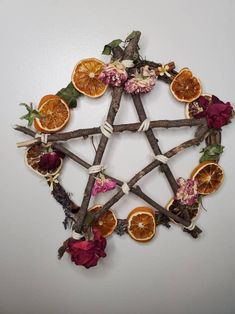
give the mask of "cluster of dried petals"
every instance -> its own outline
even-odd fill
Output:
[[[132,78],[128,80],[125,84],[125,91],[130,94],[148,93],[152,90],[156,83],[157,78],[154,70],[149,69],[149,66],[143,66],[145,67],[141,67],[139,71],[136,71],[136,73],[132,75]]]
[[[113,180],[107,178],[106,179],[104,175],[100,174],[98,178],[96,178],[95,182],[92,189],[92,195],[95,196],[99,193],[102,192],[104,193],[110,190],[112,190],[116,188],[116,182]]]
[[[230,103],[231,102],[226,102],[226,103],[222,101],[217,97],[213,95],[212,95],[210,100],[204,96],[200,96],[198,99],[198,105],[201,110],[196,114],[193,116],[196,118],[206,117],[209,129],[210,128],[220,129],[223,126],[228,124],[230,121],[233,115],[233,108]]]
[[[119,86],[121,86],[127,80],[128,76],[125,65],[119,61],[114,61],[114,62],[107,64],[104,66],[99,76],[99,78],[103,83],[118,87]]]
[[[100,231],[96,228],[93,228],[92,233],[93,231],[93,239],[89,240],[83,238],[79,240],[74,239],[70,238],[67,243],[66,252],[70,255],[71,259],[71,261],[75,263],[77,265],[83,266],[86,268],[88,268],[96,266],[100,258],[101,257],[105,257],[106,255],[105,251],[106,245],[106,239],[102,236]]]
[[[181,177],[177,179],[178,189],[175,198],[175,200],[177,200],[183,205],[188,205],[190,206],[196,203],[198,200],[197,181],[195,180],[189,179],[185,180],[185,179]]]
[[[39,168],[45,171],[49,171],[54,170],[59,167],[59,166],[61,162],[60,156],[58,152],[56,152],[52,151],[54,152],[43,153],[45,154],[41,155],[39,162]]]

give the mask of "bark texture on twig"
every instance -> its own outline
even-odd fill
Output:
[[[74,214],[78,212],[80,208],[78,205],[77,205],[70,199],[69,194],[68,194],[60,183],[54,183],[53,185],[53,189],[51,193],[56,200],[57,202],[61,204],[64,210],[65,214],[70,213]]]
[[[167,158],[170,158],[189,147],[196,145],[199,145],[204,138],[203,136],[200,138],[195,138],[187,141],[168,151],[168,152],[164,154]],[[155,160],[149,164],[135,175],[128,183],[128,186],[131,188],[142,178],[154,169],[160,165],[160,162],[157,160]],[[120,191],[115,194],[110,200],[103,205],[99,212],[94,215],[94,220],[96,220],[100,218],[104,213],[122,198],[125,194],[121,189]],[[187,228],[190,224],[190,221],[184,224]]]
[[[170,212],[153,200],[147,195],[143,192],[139,186],[132,186],[130,189],[131,192],[142,199],[154,208],[160,213],[172,219],[178,223],[184,225],[188,225],[188,221],[186,221],[180,217]],[[74,161],[87,169],[88,169],[91,165],[76,155],[66,148],[61,144],[57,143],[56,142],[53,146],[56,150],[60,151],[70,158]],[[105,174],[109,179],[115,180],[119,187],[123,186],[123,181],[122,181],[107,174]]]
[[[148,141],[155,155],[161,155],[162,153],[159,146],[158,141],[158,140],[155,136],[152,129],[150,127],[145,133]],[[146,115],[144,107],[139,94],[135,95],[132,95],[132,97],[137,113],[139,117],[140,122],[142,122],[147,119],[147,115]],[[168,165],[166,164],[161,164],[161,169],[164,173],[172,189],[174,194],[176,193],[178,186],[174,177]]]
[[[94,174],[90,174],[88,180],[85,190],[83,199],[81,205],[80,211],[78,213],[77,217],[77,221],[74,225],[74,230],[77,232],[81,232],[89,203],[91,195],[91,191],[95,180]],[[119,109],[121,99],[123,92],[123,86],[119,87],[114,87],[112,95],[112,99],[108,113],[106,121],[112,126],[114,122],[117,113]],[[134,38],[130,40],[130,41],[124,51],[123,59],[132,59],[133,55],[136,50],[140,37],[141,33],[136,31]],[[102,135],[97,150],[94,160],[93,165],[98,165],[101,163],[102,159],[106,146],[108,142],[108,138],[103,134]]]
[[[166,120],[158,120],[150,122],[150,128],[169,128],[190,127],[204,125],[206,125],[206,122],[204,118],[200,119],[188,119]],[[92,135],[101,134],[100,127],[93,127],[91,128],[80,129],[76,130],[67,132],[52,134],[48,136],[48,142],[62,141],[66,141],[72,139],[83,137],[85,138]],[[138,122],[139,123],[134,123],[115,125],[113,127],[113,133],[120,133],[125,131],[136,132],[142,124]],[[30,136],[35,137],[36,133],[29,128],[20,125],[16,125],[14,128],[15,130]],[[17,146],[19,147],[30,146],[40,142],[42,140],[38,137],[36,139],[19,143]]]
[[[138,196],[145,201],[155,208],[158,212],[164,215],[164,217],[168,217],[183,225],[187,226],[189,224],[185,220],[179,217],[168,211],[156,202],[149,197],[137,186],[136,187],[132,186],[130,189],[131,192]],[[52,193],[55,198],[64,208],[66,214],[66,210],[69,213],[75,214],[79,211],[80,207],[70,200],[68,193],[64,189],[60,184],[54,184],[54,192]],[[172,154],[174,155],[186,148],[192,145],[198,145],[202,141],[204,136],[208,131],[203,125],[198,127],[196,134],[197,133],[201,135],[199,137],[188,141],[176,147],[170,151],[168,157]],[[87,169],[91,166],[91,165],[83,160],[63,146],[62,144],[58,143],[53,143],[52,145],[54,149],[60,151],[73,160]],[[29,129],[25,128],[26,130],[27,134],[33,137],[35,136],[35,132]],[[116,181],[119,186],[122,186],[123,182],[117,179],[107,175],[110,178]],[[186,229],[191,235],[195,237],[195,232]],[[164,225],[169,226],[167,221],[165,221]],[[203,132],[198,132],[199,128],[203,130]]]
[[[161,170],[165,175],[172,190],[174,195],[176,194],[178,187],[177,183],[173,174],[170,168],[167,164],[162,163],[160,166]],[[153,151],[154,155],[161,155],[162,153],[160,147],[158,143],[158,139],[155,136],[153,131],[150,127],[145,133],[148,141]],[[147,119],[147,117],[141,98],[139,94],[135,95],[131,95],[138,115],[139,116],[140,122],[142,122]],[[190,221],[190,217],[188,212],[186,208],[182,206],[182,212],[186,221]]]
[[[55,184],[52,194],[57,201],[70,213],[75,214],[79,211],[80,207],[73,202],[70,198],[68,194],[64,189],[61,184]],[[187,225],[187,221],[178,218],[175,214],[169,212],[160,205],[145,194],[140,188],[141,187],[137,187],[131,186],[130,191],[148,203],[161,213],[183,225]],[[63,153],[70,158],[85,168],[88,169],[91,165],[76,155],[59,143],[53,143],[52,146],[54,149],[59,151]],[[197,139],[194,139],[180,145],[172,150],[175,154],[183,149],[182,147],[186,148],[186,146],[188,147],[191,145],[197,145]],[[121,188],[123,181],[113,177],[106,174],[106,176],[116,181]],[[27,134],[34,137],[34,132],[30,130]],[[204,137],[202,133],[200,138]],[[204,133],[208,132],[204,129]],[[202,126],[198,128],[204,128]]]
[[[199,144],[204,138],[206,133],[210,135],[207,138],[207,145],[221,142],[221,137],[220,132],[208,132],[206,121],[203,117],[202,119],[161,120],[157,121],[151,121],[149,130],[146,131],[146,135],[155,155],[162,155],[157,139],[154,134],[152,128],[167,128],[189,126],[198,126],[194,139],[188,141],[168,151],[165,156],[169,158],[180,152],[188,147]],[[168,211],[145,194],[139,187],[135,185],[140,179],[154,169],[159,166],[166,176],[174,193],[177,191],[177,183],[168,165],[155,160],[140,171],[128,182],[129,190],[144,200],[157,210],[157,212],[167,218],[162,219],[162,223],[169,227],[169,222],[168,218],[170,218],[186,227],[190,226],[190,221],[189,216],[186,211],[184,217],[179,217]],[[52,194],[57,201],[62,205],[66,213],[72,213],[76,220],[74,228],[78,233],[82,230],[84,221],[91,196],[91,192],[94,182],[94,174],[89,175],[89,176],[82,203],[81,208],[72,201],[69,196],[60,183],[54,184],[54,188]],[[91,165],[87,163],[61,145],[56,141],[66,141],[70,139],[82,137],[86,138],[90,135],[98,134],[102,133],[100,127],[92,127],[94,128],[80,129],[73,131],[48,135],[48,141],[53,143],[53,147],[63,152],[72,159],[84,167],[88,169]],[[113,126],[113,132],[119,133],[125,131],[136,132],[142,123],[134,123],[117,125],[113,125],[117,112],[118,112],[123,91],[123,87],[115,87],[113,90],[111,103],[107,117],[107,122]],[[136,49],[140,37],[140,33],[136,31],[136,37],[131,40],[125,50],[122,58],[123,52],[119,46],[113,55],[114,59],[131,59]],[[103,205],[100,211],[93,216],[95,220],[99,219],[106,211],[122,197],[124,196],[124,192],[120,189],[107,203]],[[100,165],[108,141],[109,139],[102,134],[94,160],[93,165]],[[140,121],[143,122],[147,117],[139,95],[132,96]],[[163,64],[143,60],[139,60],[137,66],[149,65],[151,67],[155,69]],[[15,129],[26,134],[34,137],[36,133],[28,128],[16,125]],[[169,71],[172,77],[160,76],[158,78],[170,83],[177,73],[173,68]],[[36,139],[20,143],[19,142],[18,147],[29,146],[42,140],[38,138]],[[126,231],[126,219],[119,219],[119,224],[118,233]],[[201,231],[197,226],[192,230],[184,229],[184,231],[190,233],[193,237],[197,237]],[[119,186],[122,186],[123,182],[114,178]]]

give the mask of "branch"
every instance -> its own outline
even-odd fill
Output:
[[[88,180],[85,190],[83,199],[81,205],[80,211],[78,212],[77,221],[73,227],[76,232],[81,232],[89,203],[91,197],[91,193],[95,180],[94,174],[90,174]],[[113,126],[115,118],[120,106],[120,103],[123,92],[123,86],[119,87],[114,87],[113,90],[112,99],[106,120],[111,126]],[[124,60],[129,59],[133,59],[134,51],[135,53],[140,38],[141,32],[136,32],[134,38],[130,40],[130,41],[125,49],[123,57]],[[106,146],[108,142],[108,138],[103,134],[102,134],[97,150],[94,160],[93,165],[98,165],[101,163],[102,159]]]
[[[173,194],[176,194],[178,187],[178,185],[172,172],[170,168],[167,164],[161,164],[160,167],[162,172],[164,173],[173,192]],[[155,155],[161,155],[162,153],[160,147],[158,143],[158,139],[155,136],[153,131],[150,127],[145,133],[148,141]],[[141,98],[139,94],[135,95],[133,93],[132,97],[137,113],[141,122],[142,122],[147,119],[147,117]],[[190,217],[188,211],[185,207],[182,207],[182,212],[186,221],[190,221]]]
[[[68,194],[60,183],[56,183],[53,185],[53,189],[51,193],[57,202],[61,204],[64,210],[65,214],[70,213],[74,214],[78,212],[80,208],[78,205],[77,205],[70,199],[69,194]]]
[[[70,213],[75,214],[79,211],[80,207],[73,202],[70,198],[68,194],[64,189],[61,184],[55,184],[52,194],[57,201],[62,205],[64,209]],[[140,187],[136,187],[132,186],[130,190],[131,192],[139,197],[144,200],[152,206],[158,211],[168,217],[183,225],[187,225],[187,222],[183,220],[179,217],[168,211],[156,202],[154,201],[141,190]],[[87,169],[90,168],[91,165],[76,155],[59,143],[52,143],[53,148],[63,153],[74,161],[82,166]],[[120,187],[123,185],[123,181],[113,177],[106,174],[108,178],[115,180]],[[35,132],[29,129],[25,128],[28,134],[34,137]]]
[[[130,191],[144,200],[152,206],[161,213],[179,223],[185,226],[189,226],[188,222],[168,211],[145,194],[143,192],[139,187],[130,186]],[[58,202],[71,213],[75,214],[79,211],[80,207],[76,205],[73,201],[71,201],[68,195],[60,184],[55,184],[56,189],[53,194],[53,195]],[[205,136],[208,132],[208,130],[204,125],[200,125],[196,131],[197,134],[201,134],[196,137],[196,138],[183,143],[166,153],[166,156],[169,158],[180,152],[188,147],[199,144],[203,140]],[[53,143],[52,146],[57,150],[62,152],[73,160],[87,169],[92,165],[86,162],[70,151],[61,144],[57,143]],[[20,130],[29,135],[33,137],[35,136],[35,132],[29,129],[24,127],[20,127]],[[119,186],[123,186],[123,182],[108,175],[106,176],[116,181]],[[154,162],[147,166],[146,169],[154,163]]]
[[[143,122],[147,117],[141,98],[139,94],[135,95],[133,93],[132,97],[137,113],[139,117],[140,122]],[[162,153],[160,148],[158,144],[158,140],[155,136],[152,129],[151,130],[151,126],[145,133],[148,141],[155,155],[161,155]],[[174,194],[177,192],[178,186],[174,177],[168,165],[166,164],[161,164],[161,169],[164,173],[172,189]]]
[[[150,128],[169,128],[190,127],[204,125],[206,125],[206,121],[203,117],[202,119],[188,119],[166,120],[156,120],[150,122]],[[101,134],[100,127],[89,128],[79,129],[72,131],[60,133],[52,134],[48,135],[48,142],[62,141],[66,141],[68,140],[82,137],[85,138],[92,135]],[[142,123],[131,123],[127,124],[113,125],[113,133],[120,133],[126,131],[137,132]],[[35,137],[36,132],[29,128],[23,126],[17,125],[14,128],[15,130],[30,136]],[[30,146],[41,142],[41,138],[36,138],[36,139],[19,143],[16,145],[19,147]]]
[[[170,158],[189,147],[200,144],[204,138],[204,136],[202,136],[202,137],[189,140],[181,144],[170,150],[166,153],[164,155],[168,158]],[[153,170],[161,164],[158,160],[155,160],[149,164],[135,175],[128,183],[128,186],[131,188],[142,178]],[[116,203],[125,195],[123,191],[121,190],[115,194],[109,201],[105,203],[99,211],[99,212],[94,215],[94,220],[96,221],[104,214]],[[190,226],[190,222],[185,223],[181,223],[186,227]],[[91,225],[93,222],[92,220]]]
[[[131,192],[145,201],[159,212],[168,217],[172,219],[178,223],[184,225],[188,225],[188,222],[176,215],[167,210],[149,197],[149,196],[144,193],[139,186],[132,186],[130,189]],[[76,155],[66,148],[61,144],[57,143],[53,143],[53,148],[63,153],[74,161],[82,166],[87,169],[91,166],[91,165]],[[105,173],[106,177],[116,181],[117,185],[120,187],[122,186],[124,182]]]

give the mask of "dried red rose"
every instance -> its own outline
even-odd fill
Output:
[[[196,100],[198,108],[196,113],[194,114],[193,115],[194,118],[198,119],[206,116],[206,111],[210,103],[209,99],[207,98],[209,97],[201,96]]]
[[[106,238],[102,237],[101,233],[97,228],[93,228],[93,233],[94,237],[93,240],[85,240],[87,239],[76,240],[72,238],[70,238],[67,245],[66,252],[71,255],[71,261],[75,263],[76,265],[80,265],[85,267],[88,268],[96,266],[100,257],[105,257],[106,255],[105,250],[104,252],[106,245]]]
[[[211,101],[206,97],[201,95],[198,99],[198,104],[201,109],[200,112],[194,115],[195,118],[199,118],[206,117],[208,126],[210,128],[214,128],[219,129],[223,126],[229,123],[232,116],[233,110],[233,108],[229,102],[225,103],[218,98],[212,94]]]
[[[233,110],[233,108],[229,102],[225,103],[221,101],[216,97],[212,95],[212,103],[208,107],[206,110],[206,115],[207,123],[209,128],[214,128],[218,129],[225,125],[229,123],[232,116]]]
[[[54,169],[58,168],[61,162],[59,154],[56,152],[49,152],[44,154],[40,157],[39,166],[42,170],[47,171],[56,170]]]

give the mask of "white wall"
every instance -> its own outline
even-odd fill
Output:
[[[106,314],[131,313],[162,314],[235,314],[234,221],[234,184],[235,180],[234,161],[234,125],[227,126],[223,132],[223,144],[226,148],[220,164],[225,168],[226,177],[223,185],[218,193],[203,200],[207,211],[202,213],[198,225],[204,230],[199,240],[192,239],[174,225],[169,231],[160,226],[156,238],[148,244],[142,245],[134,242],[127,235],[121,238],[115,234],[108,241],[107,256],[98,267],[88,270],[76,267],[66,257],[61,261],[57,261],[57,249],[70,232],[64,232],[62,224],[63,216],[61,207],[53,200],[45,183],[25,167],[23,159],[24,151],[16,148],[15,143],[26,138],[12,130],[13,125],[20,122],[18,117],[24,113],[18,103],[26,101],[36,104],[42,96],[48,93],[54,93],[69,82],[72,70],[77,60],[92,56],[106,60],[101,54],[104,44],[116,38],[123,38],[134,29],[142,30],[141,51],[143,56],[161,62],[175,61],[178,69],[187,66],[201,79],[205,92],[213,93],[225,100],[235,101],[234,82],[235,63],[234,26],[235,2],[231,0],[217,1],[121,1],[68,1],[60,0],[38,1],[19,1],[1,0],[0,5],[1,63],[1,130],[1,166],[0,275],[0,314]],[[127,134],[115,137],[109,145],[105,158],[111,173],[122,179],[126,180],[150,160],[151,152],[144,136]],[[153,92],[143,98],[148,115],[153,119],[164,118],[184,118],[183,105],[176,103],[163,83],[159,83]],[[110,102],[110,94],[98,100],[80,99],[68,129],[98,125],[106,113]],[[66,163],[62,178],[67,190],[73,192],[76,201],[80,203],[87,176],[85,171],[71,161]],[[158,202],[164,205],[170,197],[170,190],[160,171],[155,171],[141,182],[141,187]],[[193,148],[169,161],[175,175],[187,177],[198,161],[200,148]],[[163,151],[193,134],[192,131],[169,131],[158,132]],[[124,218],[133,207],[144,204],[140,199],[129,196],[114,206],[118,216]],[[90,141],[77,140],[69,143],[69,147],[77,152],[85,159],[91,162],[93,152]],[[125,97],[116,121],[136,121],[137,117],[129,98]]]

